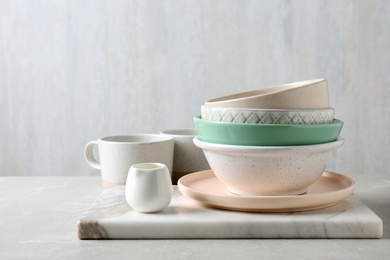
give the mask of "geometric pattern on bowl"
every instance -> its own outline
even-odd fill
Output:
[[[207,108],[203,106],[201,108],[201,115],[204,120],[223,122],[240,123],[267,124],[327,124],[332,123],[334,116],[334,108],[324,109],[302,110],[289,110],[245,109],[216,108]]]

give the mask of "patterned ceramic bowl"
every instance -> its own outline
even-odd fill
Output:
[[[242,123],[265,124],[327,124],[332,123],[334,116],[334,108],[322,109],[298,110],[266,109],[250,109],[228,108],[210,108],[203,106],[201,108],[201,115],[202,119],[206,120],[222,122]]]
[[[322,144],[302,146],[288,146],[284,147],[270,146],[246,146],[224,145],[205,142],[201,141],[198,136],[193,139],[195,145],[202,149],[215,175],[220,181],[226,185],[230,192],[241,195],[267,195],[271,196],[278,195],[297,195],[305,193],[308,187],[316,181],[323,174],[332,155],[334,150],[342,145],[345,139],[339,137],[336,141]]]

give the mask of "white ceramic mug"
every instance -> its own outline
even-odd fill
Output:
[[[85,148],[85,159],[89,165],[97,169],[101,170],[103,188],[108,188],[112,186],[125,185],[129,169],[133,164],[142,163],[153,161],[165,164],[168,168],[170,173],[172,173],[173,157],[174,142],[171,137],[154,134],[139,134],[137,135],[109,136],[88,143]],[[94,156],[93,151],[95,146],[98,146],[99,162]]]
[[[142,163],[140,164],[136,164],[130,167],[127,179],[125,193],[127,202],[135,211],[145,213],[150,213],[162,211],[164,209],[169,205],[172,197],[172,185],[169,171],[165,164],[157,163]]]
[[[195,146],[193,142],[193,138],[199,134],[195,128],[191,128],[189,129],[178,129],[166,130],[160,133],[162,135],[172,137],[174,141],[174,154],[172,176],[172,183],[176,184],[178,180],[183,176],[189,173],[211,169],[210,168],[209,164],[203,152],[199,147]]]

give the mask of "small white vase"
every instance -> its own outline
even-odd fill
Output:
[[[164,209],[169,205],[172,197],[172,186],[170,174],[167,166],[161,163],[139,163],[141,164],[136,164],[130,167],[127,178],[125,194],[126,194],[126,199],[128,203],[135,211],[145,213],[150,213],[162,211]]]

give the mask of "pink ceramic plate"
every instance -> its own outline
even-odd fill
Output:
[[[183,177],[178,181],[178,188],[183,195],[192,199],[206,206],[211,207],[235,211],[256,212],[290,212],[312,210],[328,207],[334,205],[350,196],[354,190],[355,184],[353,180],[343,175],[330,172],[324,172],[320,179],[310,186],[306,194],[294,196],[243,196],[235,195],[229,192],[224,184],[219,181],[211,170],[207,170],[190,174]]]

